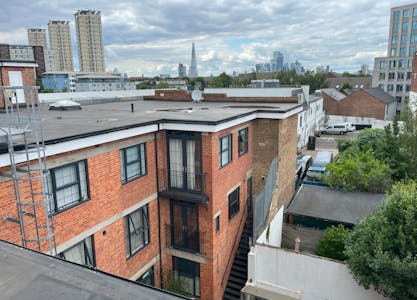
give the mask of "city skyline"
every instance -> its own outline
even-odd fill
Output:
[[[373,57],[386,55],[390,7],[407,4],[411,1],[388,1],[380,4],[370,1],[330,2],[294,3],[251,3],[235,5],[231,2],[213,3],[208,4],[171,2],[160,4],[149,1],[138,3],[131,1],[121,1],[116,4],[105,1],[86,1],[75,3],[60,3],[54,0],[48,1],[43,0],[31,2],[17,0],[7,5],[3,10],[5,16],[0,23],[0,43],[27,44],[27,28],[45,28],[49,20],[70,20],[71,35],[74,57],[74,68],[79,69],[73,13],[79,9],[92,9],[101,11],[104,40],[106,70],[118,69],[131,75],[141,75],[176,74],[178,69],[178,61],[189,62],[189,45],[195,40],[199,72],[201,76],[217,75],[224,71],[228,73],[235,71],[239,73],[250,72],[258,61],[268,61],[273,51],[280,50],[289,61],[299,60],[307,69],[314,70],[317,65],[331,65],[334,71],[358,71],[363,63],[373,66]]]

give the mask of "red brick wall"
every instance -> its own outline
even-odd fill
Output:
[[[323,93],[323,108],[326,114],[332,115],[349,116],[373,118],[384,120],[385,116],[385,104],[379,100],[362,90],[358,90],[358,91],[348,96],[342,100],[337,101],[325,93]]]
[[[102,154],[92,156],[87,159],[90,194],[90,199],[76,206],[54,215],[54,221],[56,237],[56,242],[58,246],[102,222],[120,213],[125,209],[155,194],[156,190],[155,142],[151,140],[146,142],[147,166],[147,175],[125,184],[121,184],[120,159],[119,150],[115,150]],[[109,225],[94,233],[95,251],[97,268],[104,271],[128,278],[134,275],[147,263],[159,253],[158,220],[157,202],[156,197],[148,204],[150,225],[150,243],[132,257],[126,260],[126,252],[124,228],[124,218],[122,217]],[[17,217],[12,180],[0,182],[0,200],[1,216],[7,215]],[[21,245],[19,228],[17,224],[0,219],[0,238]],[[160,287],[159,272],[159,261],[154,267],[156,284]],[[43,220],[45,216],[41,212],[37,215],[39,220]]]
[[[0,81],[0,85],[7,86],[11,85],[10,84],[9,79],[9,71],[18,71],[22,72],[22,77],[23,85],[26,86],[36,86],[35,72],[35,68],[29,67],[2,67],[0,73],[1,80]],[[4,93],[0,92],[0,108],[4,108],[5,106],[4,105],[3,94]],[[37,104],[38,102],[37,93],[34,93],[34,103]]]

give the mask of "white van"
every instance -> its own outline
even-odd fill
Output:
[[[348,131],[347,126],[342,124],[338,124],[336,125],[332,125],[325,128],[322,128],[321,131],[322,134],[338,134],[343,135],[347,133]]]
[[[356,129],[355,126],[350,123],[339,123],[341,124],[336,124],[333,126],[344,126],[347,130],[348,132],[352,132]]]

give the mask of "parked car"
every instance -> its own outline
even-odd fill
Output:
[[[347,133],[349,131],[346,125],[332,125],[325,128],[322,128],[321,131],[322,134],[336,134],[343,135]]]
[[[314,160],[312,164],[308,170],[305,179],[308,181],[321,181],[323,176],[326,172],[326,165],[332,162],[333,158],[333,156],[332,152],[324,151],[318,151]]]
[[[340,126],[338,125],[344,126],[347,130],[348,132],[352,132],[356,130],[356,127],[350,123],[341,123],[337,124],[334,124],[334,126]]]

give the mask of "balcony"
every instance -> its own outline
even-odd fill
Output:
[[[191,229],[186,226],[176,226],[167,224],[165,225],[166,241],[166,246],[176,249],[192,253],[205,255],[206,253],[205,249],[206,243],[205,239],[206,233],[195,229]]]
[[[159,185],[158,190],[160,196],[172,199],[179,200],[187,201],[195,203],[205,203],[208,201],[208,197],[205,193],[205,186],[206,182],[207,174],[198,173],[194,173],[186,171],[180,171],[168,169],[158,169],[158,177]]]

